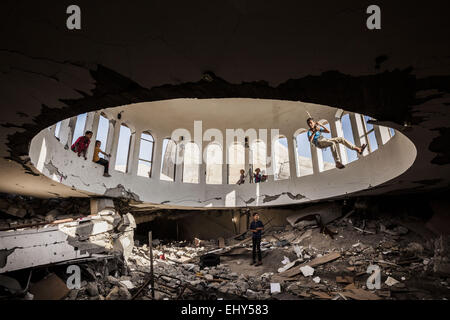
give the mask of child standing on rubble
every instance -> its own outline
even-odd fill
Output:
[[[261,248],[260,246],[261,242],[262,232],[264,229],[263,223],[259,220],[259,214],[255,212],[253,215],[253,220],[250,225],[250,229],[252,232],[252,256],[253,260],[251,264],[249,265],[255,265],[257,266],[262,265],[262,259]],[[256,264],[256,253],[258,256],[258,261]]]
[[[110,154],[108,154],[102,151],[100,147],[101,147],[101,141],[97,140],[95,144],[95,146],[93,158],[93,162],[100,164],[100,165],[104,166],[104,174],[102,174],[106,177],[111,177],[109,174],[108,169],[109,171],[109,161],[102,158],[100,158],[99,153],[101,153],[106,156],[110,157]]]
[[[87,160],[86,153],[88,149],[90,143],[90,139],[91,139],[93,134],[92,131],[86,131],[84,136],[79,137],[71,147],[72,151],[77,153],[79,158],[82,153],[85,160]]]

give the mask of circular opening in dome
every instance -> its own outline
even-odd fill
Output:
[[[312,201],[349,194],[377,186],[398,176],[410,167],[416,158],[416,149],[410,140],[395,129],[380,125],[368,116],[326,106],[295,101],[237,98],[221,99],[179,99],[133,104],[90,112],[63,120],[42,131],[33,139],[30,149],[31,163],[44,175],[68,187],[101,196],[124,197],[161,207],[177,207],[215,208],[284,205]],[[314,120],[311,126],[306,122],[311,116]]]

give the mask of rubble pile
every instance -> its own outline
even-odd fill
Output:
[[[0,230],[8,230],[14,228],[19,228],[25,226],[30,226],[49,223],[60,220],[70,219],[85,216],[90,214],[90,200],[81,198],[61,199],[40,199],[32,197],[4,194],[0,194]]]
[[[287,218],[285,225],[274,226],[267,223],[261,242],[263,261],[261,266],[250,265],[252,249],[251,233],[247,232],[227,239],[221,238],[208,240],[176,241],[153,239],[151,245],[134,240],[136,224],[132,214],[119,214],[111,199],[100,199],[87,206],[84,201],[62,200],[41,202],[27,201],[23,198],[11,199],[1,198],[1,205],[7,212],[26,211],[26,215],[11,220],[25,222],[32,217],[41,216],[45,219],[51,211],[57,210],[67,215],[72,211],[59,210],[63,205],[83,213],[82,218],[66,217],[69,220],[54,220],[29,227],[12,227],[9,221],[8,230],[0,232],[4,246],[0,252],[0,266],[6,273],[0,275],[0,297],[31,299],[105,300],[188,299],[291,299],[361,300],[450,299],[450,287],[449,236],[430,234],[422,221],[410,221],[403,217],[369,217],[354,209],[344,213],[334,203],[329,209],[324,205],[304,209]],[[81,270],[80,285],[69,288],[66,284],[70,280],[69,265],[77,265]],[[55,218],[59,219],[66,216],[55,213]],[[49,240],[43,240],[42,235],[49,235]],[[20,260],[30,265],[20,265]]]

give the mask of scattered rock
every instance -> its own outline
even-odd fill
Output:
[[[306,266],[300,267],[300,270],[305,277],[312,276],[314,273],[314,268],[311,267],[307,265]]]
[[[89,282],[86,287],[86,290],[91,297],[98,296],[99,294],[99,292],[97,284],[94,282]]]

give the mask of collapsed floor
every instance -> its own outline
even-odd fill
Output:
[[[91,235],[75,232],[77,242],[101,243],[87,256],[14,270],[0,275],[0,296],[4,299],[136,300],[159,299],[314,299],[359,300],[450,299],[450,239],[448,235],[434,231],[430,222],[436,221],[436,217],[403,214],[393,215],[380,212],[369,214],[368,208],[357,201],[350,205],[333,202],[308,206],[287,214],[283,224],[273,225],[267,214],[262,221],[267,225],[262,240],[263,265],[251,266],[251,240],[249,232],[242,232],[226,238],[219,236],[210,240],[196,238],[175,242],[172,237],[152,240],[154,276],[154,297],[151,290],[150,249],[147,240],[147,229],[137,227],[133,239],[134,219],[130,214],[120,214],[112,209],[98,208],[95,214],[84,214],[81,222],[77,220],[76,230],[82,230],[79,224],[89,218],[91,224],[104,223],[105,216],[113,216],[106,228],[92,234],[97,227],[89,228]],[[79,287],[71,289],[67,287],[71,274],[67,272],[69,265],[78,265],[81,271]],[[25,229],[32,221],[15,220],[11,228],[12,219],[2,221],[3,228],[15,232]],[[69,210],[51,219],[46,215],[41,215],[47,224],[57,222],[71,214]],[[117,246],[117,239],[132,241],[131,245]],[[74,208],[76,212],[86,212],[90,207],[84,202],[83,207]],[[77,200],[65,200],[65,207],[76,206]],[[7,210],[15,212],[10,206],[18,201],[10,201]],[[33,228],[41,227],[37,219]]]

